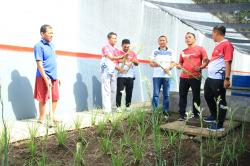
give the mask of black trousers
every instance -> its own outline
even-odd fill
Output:
[[[193,112],[195,116],[198,116],[198,112],[194,105],[195,102],[199,107],[200,105],[200,92],[201,80],[198,80],[194,78],[180,78],[179,91],[179,110],[180,116],[184,117],[185,115],[187,103],[187,97],[190,86],[192,90],[193,100]]]
[[[226,90],[224,87],[224,80],[215,79],[207,78],[205,82],[204,91],[204,93],[205,99],[209,108],[211,115],[212,116],[217,120],[219,128],[220,127],[222,127],[226,116],[227,107],[226,98]]]
[[[126,97],[126,107],[129,107],[131,104],[132,94],[134,82],[134,78],[124,77],[118,77],[117,80],[117,87],[116,102],[116,106],[119,107],[121,106],[121,101],[122,95],[121,91],[123,91],[125,87]]]

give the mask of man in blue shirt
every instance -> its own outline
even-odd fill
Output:
[[[174,66],[173,57],[173,51],[168,48],[167,45],[167,37],[165,36],[160,36],[158,39],[159,48],[155,49],[150,59],[150,65],[153,69],[153,95],[152,104],[154,109],[157,109],[159,106],[159,96],[161,88],[162,86],[163,88],[163,112],[164,116],[168,116],[169,114],[169,96],[170,84],[171,70]]]
[[[51,26],[46,24],[41,26],[40,31],[42,38],[35,46],[34,49],[34,54],[37,66],[36,78],[35,87],[34,98],[38,100],[39,102],[39,122],[43,123],[45,118],[45,113],[46,103],[48,99],[52,97],[52,109],[50,113],[50,117],[54,122],[59,121],[54,117],[54,113],[57,105],[57,102],[59,98],[59,93],[58,86],[59,82],[57,76],[57,65],[55,52],[54,47],[52,43],[53,34],[53,30]],[[50,91],[51,89],[51,93],[49,93]],[[52,94],[52,96],[49,95]]]

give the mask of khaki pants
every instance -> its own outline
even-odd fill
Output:
[[[102,91],[102,102],[103,110],[106,112],[111,112],[113,107],[115,106],[116,96],[117,83],[117,79],[115,75],[107,74],[103,74],[101,75]]]

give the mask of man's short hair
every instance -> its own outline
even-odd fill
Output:
[[[128,39],[123,39],[122,41],[122,45],[126,44],[130,44],[130,40]]]
[[[40,29],[40,33],[46,33],[48,28],[52,28],[52,26],[47,24],[43,24],[45,25],[42,25]]]
[[[161,38],[165,38],[167,42],[167,37],[164,35],[160,35],[162,36],[159,36],[158,40]]]
[[[195,34],[191,32],[187,32],[186,35],[191,35],[195,38],[193,39],[196,39],[196,35]]]
[[[219,26],[215,26],[213,29],[213,31],[216,31],[220,33],[218,34],[220,34],[224,36],[225,36],[226,32],[226,27],[222,25],[218,25]]]
[[[110,32],[109,34],[108,32],[107,38],[110,39],[113,35],[117,36],[118,35],[114,32]]]

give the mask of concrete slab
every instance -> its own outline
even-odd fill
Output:
[[[202,128],[197,126],[191,125],[188,124],[183,121],[176,121],[164,124],[165,125],[161,125],[161,129],[165,131],[173,131],[182,132],[187,135],[197,136],[206,137],[215,137],[220,138],[226,136],[229,132],[237,127],[239,127],[241,123],[239,122],[233,121],[230,125],[228,119],[226,122],[225,120],[224,127],[226,129],[222,132],[212,132],[207,130],[207,128]]]
[[[29,132],[29,128],[33,128],[37,129],[37,137],[44,136],[47,134],[50,135],[55,133],[55,127],[47,128],[45,124],[42,124],[38,123],[36,119],[26,119],[28,120],[14,121],[6,121],[6,122],[10,136],[10,143],[11,143],[23,140],[29,139],[30,135]],[[100,109],[98,110],[94,110],[79,112],[75,112],[72,114],[59,114],[57,115],[58,119],[62,120],[62,124],[65,126],[65,130],[72,130],[76,129],[74,124],[76,120],[80,120],[81,122],[81,128],[83,128],[93,126],[93,117],[95,120],[95,124],[107,118],[107,116]],[[124,111],[123,113],[111,113],[108,117],[110,121],[114,120],[116,118],[121,118],[121,114],[124,119],[127,115],[128,111]],[[146,111],[150,111],[147,107],[149,107],[149,103],[138,103],[131,106],[134,109],[138,109],[142,108]],[[0,121],[0,134],[3,130],[3,125]]]
[[[250,97],[236,96],[234,96],[230,95],[230,91],[227,91],[227,102],[228,106],[231,110],[227,112],[227,119],[229,119],[232,117],[233,120],[238,121],[243,121],[250,122]],[[177,92],[171,92],[170,95],[170,109],[168,109],[172,112],[178,112],[179,110],[179,93]],[[208,107],[204,97],[203,91],[201,91],[201,108],[203,108],[204,109],[203,114],[203,116],[210,115]],[[189,92],[187,101],[187,106],[186,110],[192,110],[192,94],[193,93]]]
[[[29,128],[32,128],[37,130],[37,137],[44,136],[45,136],[48,131],[48,135],[54,134],[55,133],[55,129],[56,128],[52,127],[47,128],[45,124],[42,124],[38,123],[36,119],[27,119],[29,120],[15,121],[7,121],[8,131],[9,129],[10,135],[10,142],[12,143],[17,141],[29,139],[30,135],[29,132]],[[74,128],[74,123],[78,117],[79,118],[80,118],[82,124],[81,125],[82,128],[91,126],[91,118],[92,114],[90,110],[85,112],[75,113],[71,115],[59,117],[60,120],[62,120],[62,124],[64,125],[66,130],[73,130]],[[96,122],[103,118],[103,114],[97,114],[96,117]],[[4,126],[1,126],[1,130],[2,128]]]

